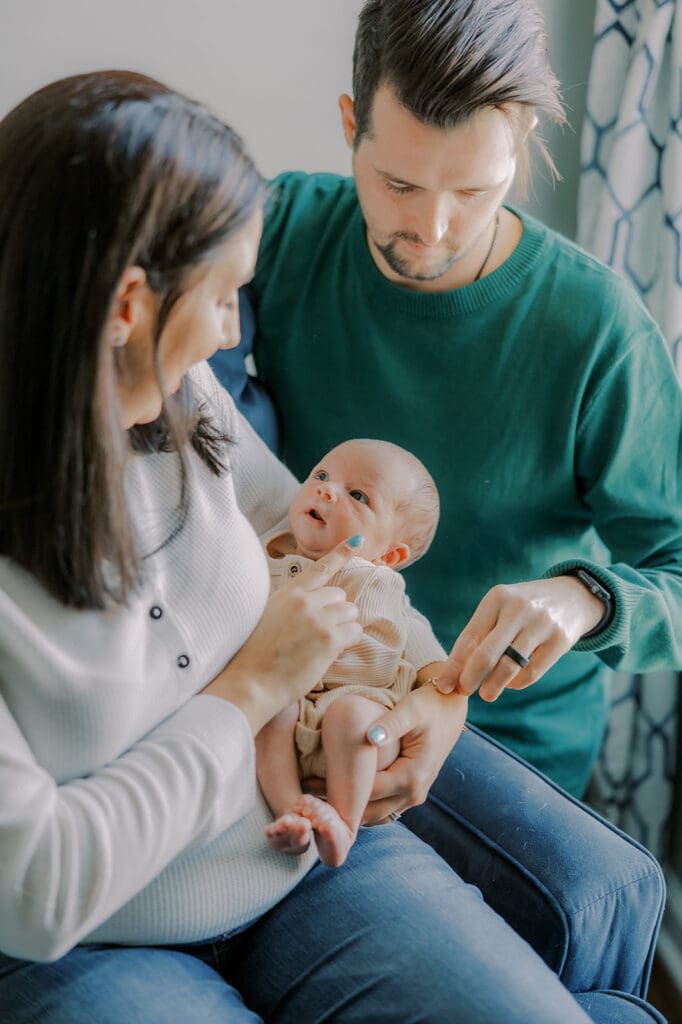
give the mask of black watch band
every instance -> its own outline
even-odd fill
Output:
[[[567,571],[565,575],[574,576],[580,580],[594,596],[598,598],[604,605],[604,613],[600,621],[589,631],[580,637],[581,641],[588,639],[602,632],[611,623],[614,613],[614,603],[613,596],[593,574],[582,568],[575,568]]]

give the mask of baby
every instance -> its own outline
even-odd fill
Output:
[[[385,768],[399,755],[398,742],[377,748],[367,743],[366,730],[413,688],[420,665],[414,666],[405,657],[408,608],[404,582],[397,572],[426,553],[435,532],[439,514],[439,497],[434,482],[420,461],[407,451],[386,441],[358,439],[343,443],[329,452],[312,472],[289,506],[288,526],[264,537],[274,589],[298,574],[309,560],[316,560],[347,538],[362,535],[361,557],[353,558],[329,583],[342,588],[357,607],[364,634],[362,641],[343,653],[312,692],[269,722],[256,739],[258,774],[261,789],[277,819],[265,830],[270,845],[281,853],[300,854],[306,850],[313,834],[322,863],[333,867],[343,863],[354,841],[378,770]],[[302,792],[300,779],[313,776],[326,778],[327,801]],[[434,637],[432,662],[446,657]]]

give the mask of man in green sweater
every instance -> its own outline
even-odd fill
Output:
[[[354,180],[327,174],[284,174],[274,183],[253,290],[257,309],[256,361],[283,414],[283,458],[299,477],[324,452],[350,436],[382,438],[406,447],[427,465],[441,493],[442,521],[429,556],[405,572],[408,592],[451,654],[441,678],[441,695],[426,687],[382,720],[386,736],[405,735],[405,756],[374,792],[378,807],[402,809],[423,795],[453,741],[446,722],[456,722],[458,703],[470,696],[469,717],[575,794],[582,795],[603,736],[607,712],[606,666],[633,672],[682,667],[682,399],[663,338],[628,284],[577,247],[504,202],[535,131],[536,110],[562,120],[556,81],[548,67],[541,18],[530,0],[423,0],[368,0],[361,13],[354,57],[353,97],[340,97],[343,130],[353,153]]]

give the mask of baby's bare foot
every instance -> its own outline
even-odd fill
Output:
[[[286,812],[266,827],[265,832],[269,845],[278,852],[295,855],[301,855],[309,848],[313,829],[309,819],[295,812]]]
[[[291,812],[307,819],[312,827],[320,860],[327,866],[336,867],[341,865],[347,857],[355,837],[352,831],[332,805],[309,794],[303,794],[293,806]]]

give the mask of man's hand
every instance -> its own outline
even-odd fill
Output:
[[[505,688],[521,689],[535,682],[587,632],[595,626],[603,616],[604,605],[574,576],[560,576],[555,578],[494,587],[485,596],[455,643],[437,684],[438,691],[445,694],[454,693],[470,696],[480,687],[479,695],[485,700],[494,701]],[[529,662],[525,668],[504,652],[509,645]]]
[[[468,705],[468,699],[460,695],[443,696],[430,684],[410,692],[389,712],[376,721],[368,733],[370,737],[379,735],[382,741],[379,745],[399,738],[402,743],[399,757],[385,770],[377,773],[369,802],[363,818],[363,825],[373,825],[385,822],[391,813],[399,813],[413,806],[423,803],[446,758],[453,748],[463,729]]]

